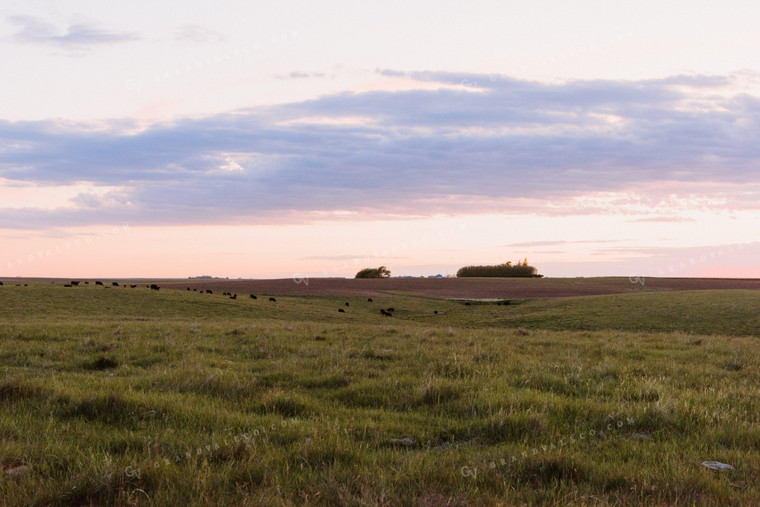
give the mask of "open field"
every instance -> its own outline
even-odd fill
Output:
[[[760,503],[760,353],[760,294],[751,281],[682,282],[682,287],[725,289],[677,291],[661,279],[647,279],[643,286],[622,279],[590,279],[594,290],[608,280],[612,294],[525,300],[527,291],[547,291],[547,279],[520,281],[523,293],[487,280],[410,280],[405,287],[358,286],[355,292],[320,292],[320,279],[289,286],[312,291],[292,297],[275,285],[233,285],[266,281],[229,281],[212,295],[185,290],[188,282],[174,282],[179,290],[135,288],[82,286],[69,288],[49,281],[0,287],[0,502],[9,505],[291,505],[418,505],[613,504],[744,505]],[[712,472],[699,464],[709,459],[734,465],[734,471]],[[583,281],[568,280],[566,289],[583,294]],[[510,305],[481,302],[491,298],[510,299]],[[217,294],[227,290],[238,293],[237,301]],[[383,317],[378,310],[391,307],[393,317]]]
[[[199,290],[209,289],[217,292],[250,293],[274,295],[309,296],[374,296],[403,293],[448,298],[494,299],[499,298],[515,299],[584,296],[638,292],[685,290],[750,289],[760,289],[760,279],[659,278],[597,277],[593,278],[468,278],[440,279],[418,278],[362,279],[331,278],[252,280],[224,280],[220,279],[202,280],[134,280],[125,282],[143,287],[150,283],[158,283],[162,288],[184,290],[188,287]],[[21,280],[0,278],[9,284],[32,282],[65,284],[63,279],[43,279]]]

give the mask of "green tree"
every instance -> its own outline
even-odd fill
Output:
[[[503,264],[497,265],[473,266],[467,266],[459,269],[456,277],[542,277],[535,267],[528,265],[527,258],[523,261],[518,261],[517,265],[514,265],[509,261]]]
[[[379,268],[367,268],[363,269],[356,274],[355,278],[388,278],[391,276],[391,272],[384,266],[380,266]]]

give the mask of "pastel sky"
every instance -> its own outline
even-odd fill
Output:
[[[112,2],[73,0],[4,0],[0,10],[0,276],[107,277],[184,277],[204,274],[237,278],[351,276],[362,267],[387,265],[394,275],[448,274],[467,264],[491,264],[526,258],[546,276],[681,276],[760,277],[760,72],[758,68],[760,3],[745,1],[480,1],[326,1]]]

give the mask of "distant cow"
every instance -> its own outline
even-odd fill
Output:
[[[390,317],[392,317],[392,314],[383,309],[381,309],[380,312],[383,316]]]
[[[71,281],[70,284],[72,286],[77,286],[79,285],[79,281]]]
[[[100,285],[98,286],[103,286],[103,285],[102,281],[95,281],[95,285],[97,286]]]
[[[237,295],[235,292],[235,294],[230,296],[230,299],[237,299]]]
[[[368,300],[367,301],[371,303],[372,302],[373,302],[372,298],[368,298]]]
[[[130,288],[136,288],[136,285],[130,285]]]
[[[253,299],[257,299],[257,296],[253,294],[250,294],[250,298]]]
[[[274,302],[276,302],[276,299],[274,297],[270,297],[269,300],[269,301]]]
[[[389,312],[393,312],[396,310],[392,307],[390,308],[389,308],[385,311]]]
[[[155,284],[151,284],[150,287],[151,290],[156,290],[157,292],[160,288],[159,286]]]
[[[205,292],[208,294],[213,294],[212,290],[208,290],[208,288]]]
[[[437,315],[438,313],[437,309],[436,311],[435,309],[434,314]]]
[[[349,306],[349,302],[345,302],[345,306],[348,307]]]
[[[191,288],[189,287],[188,286],[186,290],[188,291],[191,291]]]
[[[0,286],[4,285],[2,284],[4,283],[0,281]]]
[[[345,313],[345,310],[341,308],[339,308],[338,311],[340,313]]]
[[[195,288],[191,289],[195,292],[197,292],[197,288]]]
[[[72,287],[72,284],[64,284],[64,287]]]
[[[119,283],[117,282],[112,282],[112,286],[117,287],[119,286]]]
[[[89,285],[89,281],[88,281],[83,282],[87,285],[88,283]]]

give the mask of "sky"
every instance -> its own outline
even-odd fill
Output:
[[[394,276],[454,274],[460,266],[527,260],[547,277],[599,276],[760,277],[760,70],[758,66],[760,3],[747,1],[484,1],[471,4],[444,0],[370,3],[346,1],[101,2],[78,0],[4,0],[0,12],[0,277],[182,277],[204,275],[251,278],[353,276],[360,268],[386,265]]]

